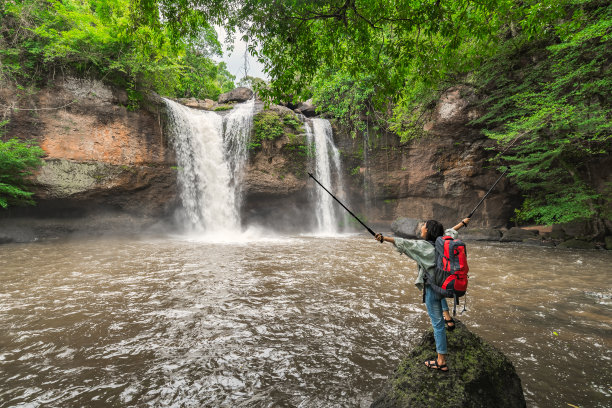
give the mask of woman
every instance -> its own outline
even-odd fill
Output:
[[[420,289],[425,289],[425,302],[433,327],[437,353],[437,359],[428,360],[424,363],[429,368],[447,372],[449,369],[446,363],[447,345],[445,324],[449,331],[454,330],[454,321],[450,315],[448,305],[445,298],[438,297],[434,291],[424,280],[426,271],[436,281],[435,254],[435,241],[437,237],[447,235],[456,240],[458,230],[467,225],[470,219],[466,218],[451,229],[444,231],[442,224],[434,220],[430,220],[423,224],[420,231],[423,240],[414,240],[390,237],[386,237],[379,233],[374,237],[381,243],[385,241],[393,243],[399,252],[405,254],[417,262],[419,271],[415,284]]]

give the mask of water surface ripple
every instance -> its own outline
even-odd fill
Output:
[[[132,406],[195,407],[366,407],[372,402],[399,361],[429,325],[419,293],[413,285],[415,263],[363,235],[336,238],[296,237],[218,244],[174,237],[136,240],[104,238],[0,247],[0,407]],[[611,394],[612,296],[609,288],[611,253],[598,251],[571,251],[513,246],[470,244],[471,278],[467,312],[460,318],[473,330],[511,357],[521,377],[529,406],[609,406]]]

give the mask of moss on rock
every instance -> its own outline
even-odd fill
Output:
[[[424,362],[436,356],[433,330],[430,329],[407,357],[401,361],[394,375],[383,394],[372,404],[372,408],[423,407],[525,407],[526,405],[520,380],[510,360],[501,352],[468,330],[461,322],[457,322],[456,330],[447,334],[449,353],[447,359],[450,372],[446,373],[425,367]]]

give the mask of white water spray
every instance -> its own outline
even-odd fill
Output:
[[[340,154],[333,142],[333,132],[329,121],[322,119],[312,119],[312,130],[306,122],[306,130],[308,142],[311,146],[314,142],[315,176],[319,182],[331,191],[341,200],[345,196],[344,192],[341,174]],[[336,234],[340,232],[340,224],[345,218],[345,213],[339,213],[338,206],[330,195],[321,188],[316,188],[315,193],[317,228],[317,232],[321,234]]]
[[[211,234],[231,234],[240,232],[241,224],[240,215],[242,175],[247,157],[247,139],[251,131],[254,104],[253,100],[239,105],[224,119],[215,112],[203,111],[189,108],[168,99],[164,99],[167,106],[171,132],[177,157],[178,171],[178,181],[183,211],[181,215],[186,226],[191,232]]]

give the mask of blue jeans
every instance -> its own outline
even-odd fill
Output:
[[[445,324],[442,312],[445,310],[448,311],[448,305],[445,298],[438,298],[438,297],[430,286],[426,285],[425,301],[428,313],[432,323],[437,353],[442,354],[447,354],[447,342]]]

